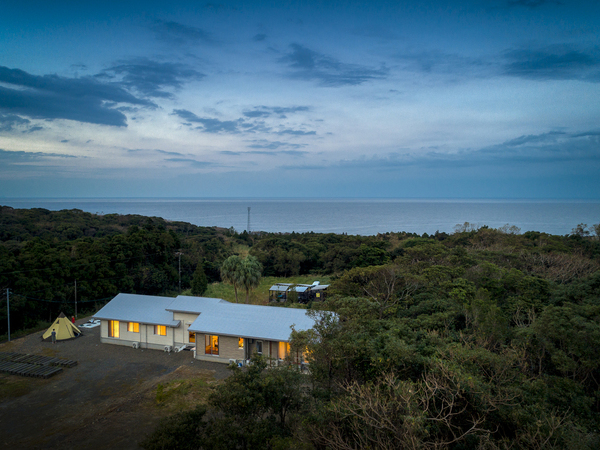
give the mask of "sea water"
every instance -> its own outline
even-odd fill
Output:
[[[44,208],[50,210],[77,209],[98,214],[133,214],[161,217],[167,220],[188,222],[200,226],[232,227],[239,232],[247,229],[249,220],[251,231],[288,232],[346,233],[356,235],[374,235],[379,233],[405,231],[419,233],[452,232],[457,224],[468,222],[477,226],[501,227],[507,224],[514,225],[524,231],[537,231],[561,235],[568,234],[579,223],[590,225],[600,223],[600,201],[578,200],[482,200],[447,199],[440,200],[420,199],[234,199],[101,198],[21,199],[0,198],[0,205],[10,206],[14,208]]]

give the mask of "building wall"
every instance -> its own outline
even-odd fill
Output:
[[[189,338],[189,327],[197,318],[199,314],[187,313],[174,312],[173,315],[174,320],[180,320],[181,324],[179,327],[174,329],[175,330],[174,339],[175,345],[181,345],[190,343]]]
[[[239,337],[223,336],[219,336],[219,355],[207,355],[205,352],[205,335],[200,333],[196,333],[196,359],[228,364],[230,359],[241,360],[245,359],[244,349],[239,349]],[[247,345],[247,340],[245,340],[244,345]]]
[[[174,346],[174,332],[175,328],[170,327],[166,327],[166,336],[154,335],[154,325],[139,324],[140,332],[128,332],[127,329],[128,322],[119,321],[119,330],[120,338],[109,337],[109,333],[108,320],[101,320],[101,335],[100,339],[101,343],[105,343],[117,345],[122,345],[132,347],[134,342],[138,342],[141,348],[145,348],[163,350],[165,346],[169,345]]]

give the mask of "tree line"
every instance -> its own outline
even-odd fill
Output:
[[[600,242],[595,235],[579,233],[580,225],[565,237],[508,228],[496,229],[460,225],[452,235],[424,236],[389,234],[374,237],[389,258],[382,264],[347,267],[337,273],[326,302],[310,305],[316,324],[312,329],[292,332],[292,352],[305,352],[311,372],[302,376],[291,366],[266,369],[268,362],[256,357],[249,369],[232,368],[232,375],[216,387],[207,404],[167,419],[142,444],[143,448],[320,449],[594,449],[600,447]],[[285,236],[271,236],[291,243],[316,241],[316,236],[304,234],[295,239]],[[175,423],[188,439],[171,446]]]

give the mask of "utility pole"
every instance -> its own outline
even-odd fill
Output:
[[[179,266],[178,270],[179,274],[179,292],[181,295],[181,255],[183,255],[183,253],[181,252],[177,252],[176,254],[179,258]]]
[[[77,320],[77,282],[75,279],[75,317]]]
[[[9,288],[6,289],[7,299],[7,313],[8,331],[8,340],[10,343],[11,338],[10,337],[10,317],[9,298]]]

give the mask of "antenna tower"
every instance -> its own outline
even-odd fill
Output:
[[[248,209],[248,214],[247,227],[247,231],[249,235],[250,233],[250,215],[251,207],[246,208]]]

